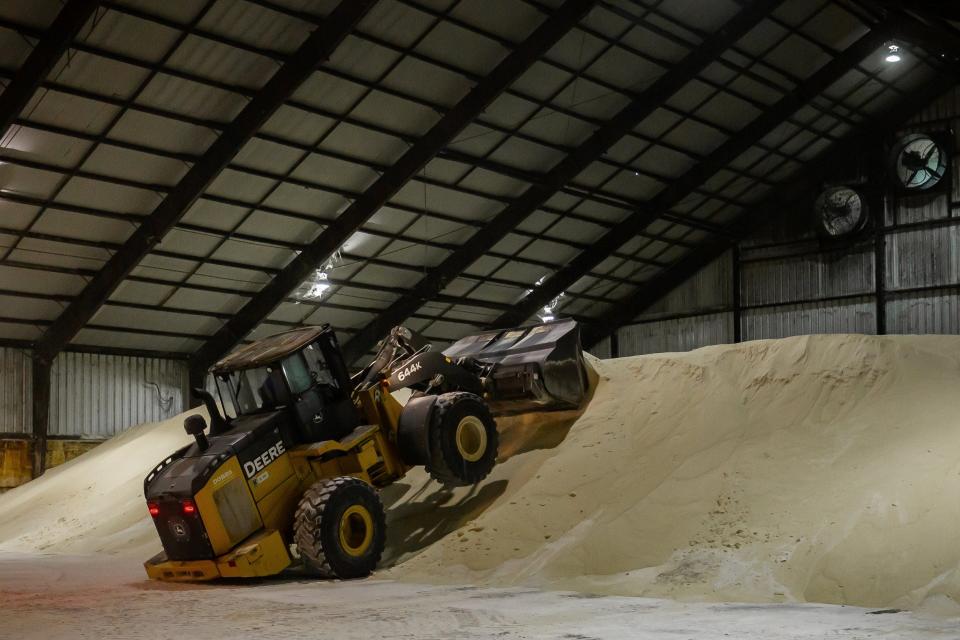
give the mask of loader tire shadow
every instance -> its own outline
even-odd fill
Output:
[[[434,483],[428,485],[430,492],[422,488],[415,494],[387,511],[388,542],[380,566],[384,568],[393,566],[407,559],[478,517],[504,492],[508,484],[507,480],[498,480],[470,488],[466,494],[457,496],[450,490]],[[398,493],[397,500],[412,488],[402,483],[397,483],[391,487]]]

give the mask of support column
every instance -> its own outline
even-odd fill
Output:
[[[188,396],[185,400],[185,405],[191,409],[201,406],[202,402],[193,393],[194,388],[204,389],[206,385],[206,377],[207,373],[205,369],[196,367],[191,362],[188,375],[189,383]]]
[[[739,242],[735,242],[731,250],[732,268],[732,308],[734,339],[734,343],[740,343],[742,340],[741,315],[741,290],[740,253]]]
[[[47,436],[48,432],[51,382],[51,363],[44,359],[34,357],[32,365],[32,401],[33,437],[33,477],[37,478],[44,473],[46,465]]]
[[[886,250],[886,206],[892,206],[895,213],[897,206],[897,199],[883,198],[881,207],[876,215],[877,225],[874,244],[875,258],[875,295],[876,331],[877,335],[886,335],[887,331],[886,322]]]

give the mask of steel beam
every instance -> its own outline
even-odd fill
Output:
[[[0,138],[5,136],[10,126],[19,115],[37,90],[99,5],[98,0],[71,0],[65,4],[47,30],[42,36],[15,75],[0,95]]]
[[[411,290],[404,294],[344,346],[345,358],[351,362],[366,353],[389,328],[405,320],[427,301],[435,299],[445,286],[486,253],[502,238],[535,211],[680,89],[693,79],[725,50],[747,33],[779,5],[781,0],[759,0],[752,3],[723,26],[719,32],[695,49],[633,100],[614,117],[598,129],[583,143],[546,174],[542,183],[533,185],[492,219],[457,250],[436,267]]]
[[[960,32],[957,28],[943,22],[925,12],[923,7],[913,3],[906,7],[898,3],[888,3],[887,14],[891,23],[895,25],[895,32],[898,38],[905,42],[919,46],[933,54],[941,53],[941,60],[948,64],[956,64],[960,56]],[[916,13],[924,19],[914,16],[911,12]]]
[[[625,297],[612,314],[584,329],[583,340],[585,347],[591,347],[621,327],[629,323],[641,313],[713,261],[759,227],[770,223],[796,211],[799,206],[807,206],[811,200],[810,194],[820,187],[823,181],[839,170],[847,163],[864,154],[864,150],[880,144],[884,137],[955,85],[956,78],[943,76],[908,97],[902,99],[870,127],[850,135],[841,142],[829,148],[810,161],[799,175],[768,198],[744,212],[728,228],[727,236],[688,254],[664,272]]]
[[[328,17],[253,97],[238,115],[149,216],[142,223],[87,285],[78,297],[47,330],[37,343],[37,358],[50,362],[91,318],[132,270],[182,217],[188,209],[265,122],[339,45],[377,0],[343,0]]]
[[[553,13],[450,110],[371,186],[363,193],[335,220],[227,323],[196,353],[192,366],[203,369],[225,353],[268,316],[287,295],[294,290],[321,264],[326,260],[399,190],[411,179],[460,132],[580,21],[595,4],[594,0],[567,0],[562,7]]]
[[[912,0],[908,4],[900,0],[873,0],[873,4],[888,8],[895,12],[901,12],[905,9],[926,16],[942,20],[960,21],[960,7],[952,0]]]
[[[32,364],[31,394],[32,398],[32,424],[33,447],[32,475],[35,479],[44,473],[46,466],[46,455],[49,419],[51,380],[51,363],[34,356]]]
[[[94,13],[99,3],[95,0],[70,0],[63,7],[0,95],[0,138],[5,137],[9,129],[86,23]],[[49,419],[50,375],[50,362],[34,356],[32,370],[32,414],[33,450],[32,473],[33,477],[41,476],[45,469],[46,445]]]
[[[501,315],[492,325],[496,327],[506,327],[522,322],[578,281],[647,227],[679,203],[731,162],[755,145],[804,105],[841,78],[867,56],[881,47],[889,36],[887,29],[879,28],[869,32],[828,63],[746,126],[736,137],[730,139],[713,151],[700,163],[672,182],[646,204],[609,230],[595,242],[536,288],[514,308]]]

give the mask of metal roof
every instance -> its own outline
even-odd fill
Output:
[[[0,149],[0,339],[58,347],[56,337],[69,347],[194,355],[216,334],[221,344],[329,321],[343,343],[379,331],[378,319],[398,319],[430,339],[447,342],[499,322],[527,320],[543,301],[563,291],[556,312],[598,324],[667,274],[729,237],[732,224],[852,135],[873,129],[887,112],[953,73],[957,25],[930,13],[890,14],[890,3],[847,0],[597,0],[378,0],[353,23],[341,20],[342,37],[284,98],[269,90],[271,79],[292,62],[311,34],[332,24],[349,0],[183,0],[173,3],[126,0],[99,1],[77,31],[55,30],[59,16],[82,1],[0,2],[0,81],[33,89],[22,108],[12,108]],[[222,157],[224,165],[154,238],[144,224],[167,201],[182,197],[190,174],[264,94],[278,98],[268,118]],[[411,148],[433,152],[375,206],[339,235],[337,220],[398,170]],[[627,107],[649,106],[622,134],[584,151]],[[504,86],[471,112],[462,107],[499,78]],[[904,60],[894,66],[883,61],[887,40],[904,44]],[[529,200],[524,215],[493,225],[498,214]],[[306,281],[280,286],[305,266],[319,270]],[[448,140],[434,131],[445,118],[460,126]],[[544,38],[542,55],[523,57],[535,36]],[[557,169],[572,156],[582,161],[569,178]],[[28,73],[46,46],[49,70]],[[343,234],[333,256],[317,247]],[[130,270],[107,265],[129,254]],[[514,53],[512,75],[496,76]],[[360,357],[369,345],[359,339],[352,347]],[[136,230],[146,239],[137,253]]]

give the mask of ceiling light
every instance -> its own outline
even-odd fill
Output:
[[[316,300],[322,298],[323,294],[330,286],[327,281],[328,276],[325,271],[317,270],[315,277],[315,281],[311,283],[309,290],[304,293],[304,297],[310,300]]]
[[[328,280],[328,275],[324,269],[316,269],[313,275],[302,283],[293,294],[293,297],[299,301],[318,301],[322,299],[325,293],[331,286]]]
[[[896,63],[901,61],[900,48],[897,44],[889,44],[888,47],[888,53],[886,57],[885,56],[885,61],[889,63]]]
[[[329,272],[341,266],[342,258],[341,249],[337,249],[326,261],[323,267],[316,268],[311,276],[301,283],[299,287],[293,292],[292,296],[296,301],[315,302],[320,301],[331,287],[328,277]],[[296,254],[300,255],[299,250]]]

